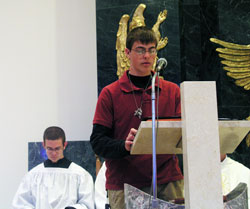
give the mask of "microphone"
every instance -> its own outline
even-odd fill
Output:
[[[166,69],[167,64],[167,60],[164,58],[160,58],[157,60],[156,67],[155,71],[158,72],[164,69],[165,67]]]

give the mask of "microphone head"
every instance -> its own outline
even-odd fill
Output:
[[[163,69],[167,66],[167,60],[164,58],[159,58],[157,61],[156,66],[156,70],[159,71]]]

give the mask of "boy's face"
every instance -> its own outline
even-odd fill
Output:
[[[64,144],[64,146],[61,138],[60,138],[56,140],[50,140],[46,139],[44,144],[43,145],[46,150],[47,155],[49,160],[50,160],[54,163],[56,163],[56,162],[64,157],[63,152],[66,147],[67,143],[66,141]]]
[[[126,48],[125,51],[126,54],[130,61],[130,74],[137,76],[145,76],[150,75],[150,73],[153,67],[157,53],[156,52],[156,45],[155,43],[143,44],[139,41],[135,41],[133,45],[131,49],[132,50],[130,50]],[[144,50],[144,54],[143,52]]]

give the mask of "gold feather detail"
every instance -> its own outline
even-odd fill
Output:
[[[233,56],[240,55],[249,55],[249,50],[230,49],[226,48],[217,48],[216,51],[224,54],[228,54]]]
[[[219,54],[219,57],[224,59],[238,62],[242,61],[245,62],[243,61],[248,61],[249,64],[250,60],[250,56],[236,56],[224,54]]]
[[[233,43],[227,42],[214,38],[210,38],[210,41],[218,44],[226,48],[237,49],[250,49],[250,44],[248,45],[242,45]]]
[[[240,67],[238,68],[237,69],[225,66],[225,67],[222,68],[225,70],[231,72],[242,72],[242,73],[246,72],[250,72],[250,69],[248,68],[243,68],[245,67],[241,68]]]
[[[133,15],[132,21],[130,22],[129,27],[129,31],[130,31],[135,28],[137,27],[144,26],[145,26],[144,18],[143,13],[146,7],[146,5],[144,4],[139,4],[139,5],[136,9]]]
[[[125,70],[129,68],[130,64],[129,60],[126,55],[125,52],[126,45],[127,29],[128,21],[130,17],[128,17],[130,16],[126,14],[122,16],[119,23],[119,28],[118,28],[116,44],[117,56],[117,75],[119,79],[123,74]]]
[[[227,71],[227,75],[232,78],[236,80],[235,84],[239,86],[244,87],[245,90],[250,90],[250,45],[243,45],[232,43],[227,42],[214,38],[210,38],[210,41],[226,48],[217,48],[216,51],[219,52],[219,57],[223,59],[225,59],[220,62],[224,65],[223,69]]]
[[[229,67],[241,68],[244,67],[250,67],[250,62],[248,61],[242,61],[238,62],[232,61],[223,60],[222,62],[221,60],[221,63]]]
[[[161,38],[161,35],[159,29],[160,24],[164,21],[165,21],[165,20],[167,16],[167,10],[163,10],[163,11],[159,13],[158,17],[156,22],[152,28],[153,31],[155,32],[158,43],[157,48],[158,51],[166,46],[168,42],[168,38],[167,37]]]

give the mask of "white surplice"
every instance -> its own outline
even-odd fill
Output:
[[[227,195],[229,193],[240,183],[246,183],[248,188],[248,204],[250,207],[250,169],[246,167],[242,164],[226,156],[226,158],[221,163],[222,184],[223,195]]]
[[[63,209],[70,206],[79,209],[94,209],[94,186],[92,176],[84,169],[76,164],[72,162],[68,168],[54,167],[44,167],[44,162],[35,167],[25,175],[16,193],[12,203],[13,209]]]

